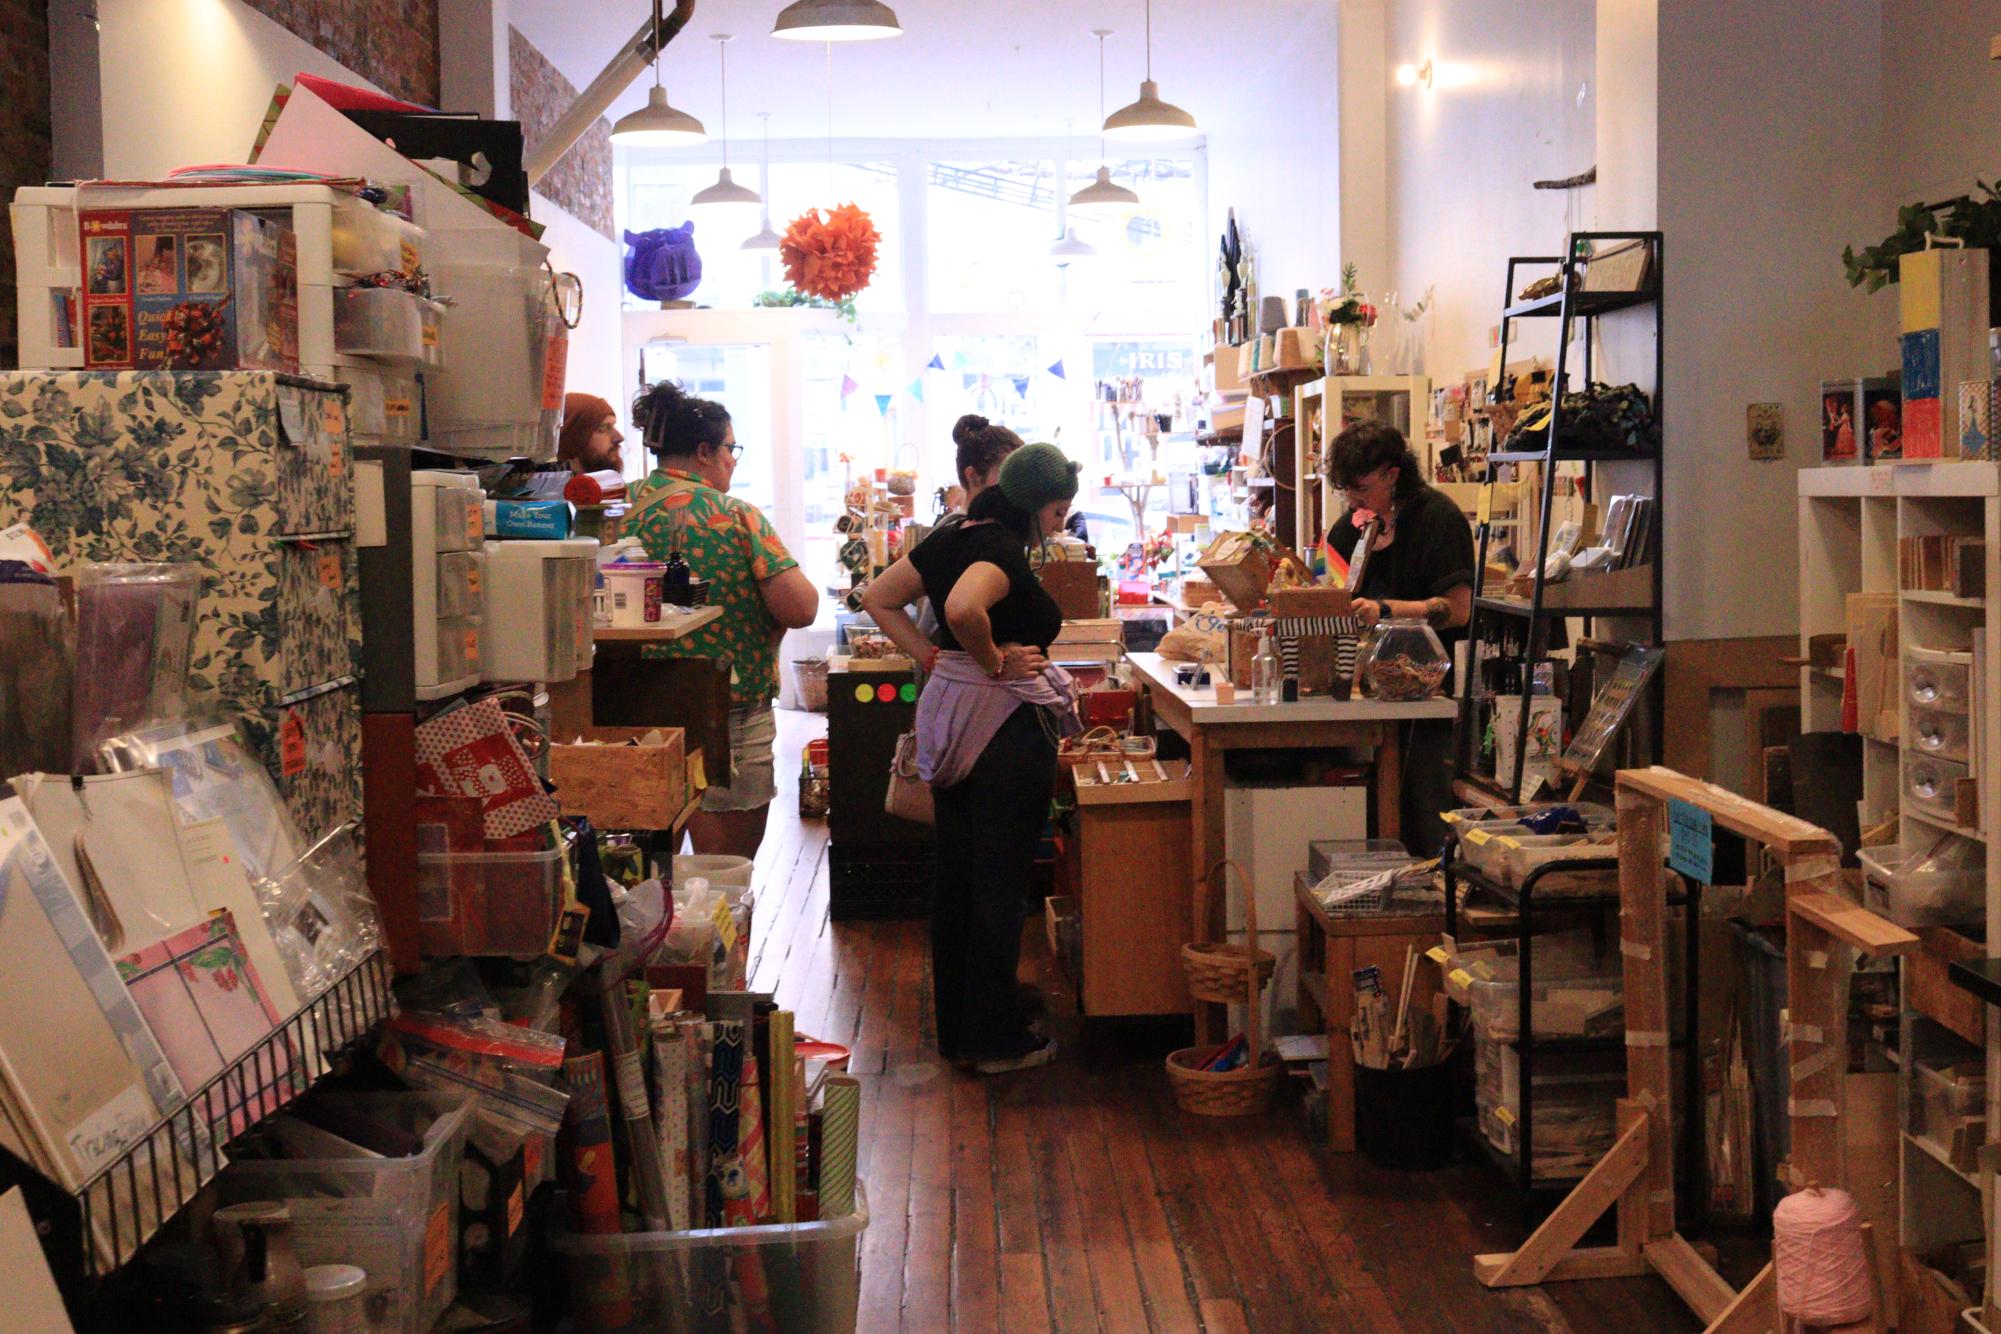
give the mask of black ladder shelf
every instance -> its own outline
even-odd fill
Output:
[[[1532,565],[1533,583],[1528,600],[1488,597],[1476,584],[1484,575],[1496,525],[1480,524],[1475,596],[1467,631],[1467,669],[1459,679],[1459,726],[1453,767],[1461,797],[1509,805],[1520,801],[1531,715],[1528,701],[1533,664],[1547,655],[1550,623],[1568,618],[1637,620],[1646,623],[1645,643],[1663,642],[1662,558],[1663,451],[1566,449],[1560,436],[1559,413],[1553,413],[1543,449],[1505,452],[1497,438],[1490,447],[1484,484],[1493,486],[1500,466],[1542,463],[1540,509],[1533,548],[1525,547],[1516,528],[1520,569]],[[1595,320],[1620,311],[1650,311],[1653,318],[1654,376],[1649,392],[1657,424],[1662,419],[1663,343],[1663,252],[1661,231],[1569,233],[1564,257],[1520,256],[1509,258],[1499,333],[1499,363],[1505,376],[1515,323],[1530,318],[1559,320],[1551,393],[1560,406],[1571,364],[1571,342],[1581,340],[1583,384],[1592,384]],[[1608,462],[1651,463],[1654,522],[1650,543],[1650,596],[1645,604],[1547,606],[1545,572],[1558,463],[1582,463],[1588,483],[1595,465]],[[1479,746],[1480,646],[1517,638],[1523,679],[1512,774],[1485,775],[1474,768]],[[1603,246],[1641,241],[1651,251],[1645,283],[1636,291],[1579,291],[1584,267]],[[1537,299],[1517,299],[1521,270],[1554,267],[1559,290]],[[1650,757],[1659,758],[1663,748],[1662,673],[1652,680]]]

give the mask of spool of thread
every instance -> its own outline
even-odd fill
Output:
[[[1779,1312],[1810,1326],[1837,1326],[1861,1321],[1872,1314],[1874,1302],[1867,1240],[1861,1229],[1862,1218],[1853,1198],[1845,1190],[1811,1187],[1784,1198],[1775,1209],[1773,1259]]]

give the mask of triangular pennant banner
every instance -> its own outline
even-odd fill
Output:
[[[1024,375],[1012,376],[1011,381],[1019,396],[1025,398],[1029,389],[1030,377]]]
[[[966,390],[972,390],[979,381],[981,377],[975,373],[967,372],[962,375],[962,387]]]
[[[954,367],[962,370],[969,366],[970,362],[965,353],[961,352],[955,352],[953,363]]]
[[[1063,361],[1059,359],[1048,367],[1048,372],[1057,378],[1062,379],[1067,379]]]
[[[924,401],[923,382],[921,377],[912,382],[908,390],[911,396],[920,402]]]
[[[840,393],[843,401],[859,389],[859,385],[852,377],[844,375]]]
[[[888,394],[876,394],[875,399],[880,413],[886,415],[886,411],[892,400],[892,395]]]
[[[945,366],[941,355],[935,353],[927,364],[927,369],[940,370],[944,370]]]

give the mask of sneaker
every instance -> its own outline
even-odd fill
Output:
[[[1054,1039],[1044,1037],[1038,1045],[1016,1056],[1011,1057],[986,1059],[975,1062],[974,1068],[979,1074],[996,1075],[1030,1069],[1051,1063],[1057,1055],[1057,1045]]]

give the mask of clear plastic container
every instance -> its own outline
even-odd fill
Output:
[[[428,488],[435,498],[436,514],[435,530],[437,552],[448,552],[480,549],[484,541],[484,493],[476,486],[437,486]]]
[[[385,365],[375,369],[349,368],[343,371],[342,380],[349,385],[349,426],[355,436],[395,443],[416,443],[421,421],[421,390],[415,374]]]
[[[1956,823],[1956,789],[1958,781],[1969,776],[1966,764],[1906,751],[1903,764],[1905,800],[1914,808],[1948,823]]]
[[[215,1182],[222,1203],[280,1199],[290,1206],[294,1247],[303,1266],[354,1264],[368,1273],[366,1304],[372,1331],[426,1334],[455,1298],[458,1179],[471,1101],[463,1096],[429,1093],[319,1093],[313,1096],[423,1137],[423,1151],[413,1156],[260,1160],[237,1157]]]
[[[1473,986],[1480,983],[1512,982],[1519,976],[1518,941],[1512,938],[1465,942],[1453,948],[1441,943],[1426,955],[1440,963],[1448,996],[1458,1004],[1471,1006]],[[1540,975],[1561,978],[1609,974],[1621,971],[1617,954],[1600,950],[1598,940],[1588,928],[1538,934],[1533,937],[1533,969]]]
[[[1393,618],[1377,622],[1362,640],[1357,653],[1365,677],[1376,699],[1392,702],[1407,702],[1427,699],[1437,692],[1452,663],[1437,635],[1424,620],[1416,618]]]
[[[484,955],[531,956],[546,952],[564,900],[563,872],[566,849],[558,848],[543,852],[419,853],[417,879],[421,948],[426,956]]]
[[[1963,924],[1980,920],[1984,912],[1985,850],[1980,844],[1956,835],[1946,834],[1926,845],[1914,847],[1899,845],[1860,848],[1857,853],[1864,870],[1864,906],[1905,927]]]
[[[335,208],[331,235],[333,269],[345,275],[360,276],[387,273],[412,273],[423,264],[424,231],[393,214],[364,205]]]
[[[437,366],[442,306],[402,289],[350,287],[334,291],[335,346],[337,353],[404,365]]]
[[[1316,884],[1336,869],[1357,870],[1366,873],[1402,865],[1411,860],[1411,855],[1400,841],[1385,839],[1362,839],[1358,840],[1322,839],[1309,842],[1307,873],[1309,880]]]
[[[1978,1057],[1957,1063],[1943,1058],[1917,1060],[1913,1105],[1914,1133],[1930,1141],[1961,1170],[1970,1172],[1977,1166],[1978,1148],[1985,1139],[1985,1109],[1986,1085],[1983,1062]]]
[[[859,1247],[869,1219],[865,1190],[858,1181],[854,1214],[807,1223],[649,1233],[579,1234],[570,1231],[560,1206],[550,1229],[550,1246],[568,1265],[574,1315],[578,1334],[631,1330],[680,1330],[711,1296],[722,1305],[717,1328],[781,1329],[789,1334],[854,1334],[857,1319]]]
[[[1534,1150],[1532,1178],[1538,1180],[1581,1178],[1611,1149],[1616,1137],[1616,1103],[1628,1087],[1623,1068],[1543,1073],[1548,1067],[1539,1059],[1532,1089]],[[1476,1040],[1476,1108],[1481,1129],[1491,1144],[1505,1154],[1517,1154],[1520,1146],[1520,1100],[1518,1055],[1511,1045]]]
[[[1537,1038],[1579,1038],[1617,1035],[1623,1026],[1623,977],[1620,973],[1575,977],[1546,977],[1542,958],[1535,960],[1536,979],[1530,986],[1530,1021]],[[1473,981],[1469,987],[1472,1021],[1484,1039],[1503,1044],[1519,1040],[1519,979],[1512,976]]]
[[[1534,806],[1505,808],[1491,813],[1472,808],[1451,812],[1444,817],[1457,834],[1463,859],[1474,869],[1511,888],[1519,888],[1530,872],[1550,862],[1613,856],[1617,854],[1614,813],[1607,807],[1591,803],[1568,803],[1583,821],[1584,833],[1537,833],[1521,819],[1551,809],[1551,803]],[[1537,886],[1547,890],[1587,888],[1577,883],[1556,884],[1547,876]],[[1588,888],[1603,888],[1594,878]]]
[[[440,616],[481,615],[483,610],[482,597],[485,554],[477,551],[438,553],[437,560],[437,611]]]
[[[1907,697],[1912,704],[1920,708],[1966,712],[1971,661],[1971,653],[1933,650],[1910,645],[1904,649],[1906,659],[1904,669]]]
[[[456,681],[480,674],[482,659],[482,626],[479,616],[441,616],[437,623],[437,652],[438,674],[440,682]]]
[[[1966,760],[1970,731],[1968,714],[1915,708],[1910,713],[1908,745],[1920,753],[1961,761]]]

